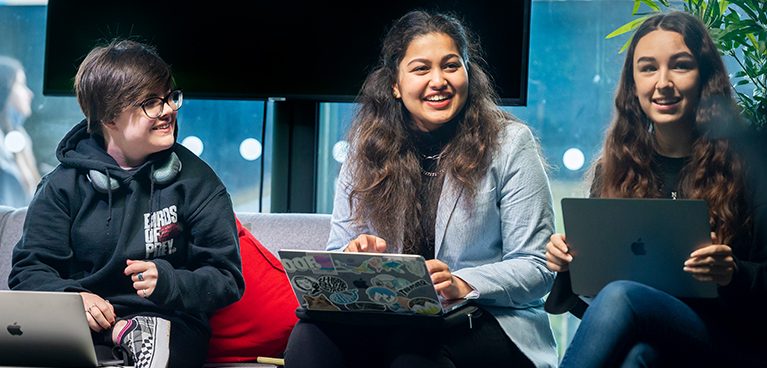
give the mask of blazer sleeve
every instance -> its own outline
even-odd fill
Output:
[[[530,130],[525,125],[514,123],[501,140],[500,154],[494,155],[490,170],[494,170],[497,177],[497,204],[499,212],[502,257],[500,261],[459,269],[453,273],[474,287],[480,294],[479,300],[482,304],[509,307],[523,307],[538,303],[549,292],[555,275],[546,265],[545,254],[545,246],[554,229],[553,201],[547,177],[538,146]],[[490,253],[494,244],[476,244],[476,247],[486,247],[485,252]],[[465,252],[475,252],[470,247]]]
[[[326,248],[329,251],[343,251],[351,240],[357,237],[351,218],[351,209],[349,201],[350,187],[349,169],[347,165],[343,164],[337,181],[334,198],[334,205],[332,213],[330,234]],[[368,230],[363,232],[370,233]]]

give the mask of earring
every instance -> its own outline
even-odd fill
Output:
[[[397,91],[393,91],[393,95],[395,99],[399,99],[400,97],[399,93]]]

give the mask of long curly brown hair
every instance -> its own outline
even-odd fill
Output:
[[[697,61],[700,74],[700,97],[696,109],[691,158],[682,170],[676,189],[682,198],[705,199],[710,207],[710,226],[724,245],[741,235],[749,218],[745,206],[744,171],[742,162],[731,149],[726,136],[742,126],[725,67],[712,40],[703,24],[694,16],[681,12],[655,15],[646,20],[637,30],[628,49],[615,101],[616,117],[608,131],[602,155],[597,162],[602,172],[601,181],[592,186],[596,195],[603,197],[632,198],[655,198],[661,195],[657,166],[653,159],[655,144],[652,122],[643,111],[635,94],[636,86],[633,77],[633,62],[636,45],[643,36],[655,30],[664,30],[679,33]]]
[[[349,133],[350,153],[347,163],[351,178],[349,202],[352,212],[352,222],[357,226],[367,225],[395,248],[401,241],[402,250],[414,249],[424,239],[420,221],[424,211],[419,200],[422,177],[420,159],[415,143],[414,126],[404,105],[393,96],[393,87],[397,79],[399,65],[413,39],[431,33],[444,34],[452,38],[466,65],[469,77],[468,101],[457,117],[459,121],[456,135],[442,152],[438,167],[439,176],[432,182],[441,182],[446,174],[455,179],[468,196],[463,198],[473,198],[479,180],[486,172],[491,152],[497,145],[497,137],[504,124],[514,118],[497,105],[497,95],[487,74],[483,68],[484,61],[476,37],[455,17],[449,14],[413,11],[395,21],[384,39],[378,64],[365,80],[358,99],[360,106]]]

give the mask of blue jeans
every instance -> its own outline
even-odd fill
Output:
[[[586,311],[579,327],[564,355],[560,367],[611,367],[712,366],[765,366],[767,359],[753,348],[744,346],[748,336],[736,336],[702,314],[698,313],[679,299],[651,287],[631,281],[617,281],[606,286],[598,295]]]

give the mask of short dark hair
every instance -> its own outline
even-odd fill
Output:
[[[79,68],[75,78],[75,92],[81,109],[88,121],[88,132],[101,133],[102,124],[115,118],[128,107],[136,104],[160,88],[172,89],[173,81],[169,65],[162,60],[154,47],[131,40],[114,40],[107,45],[95,47],[85,58]]]

